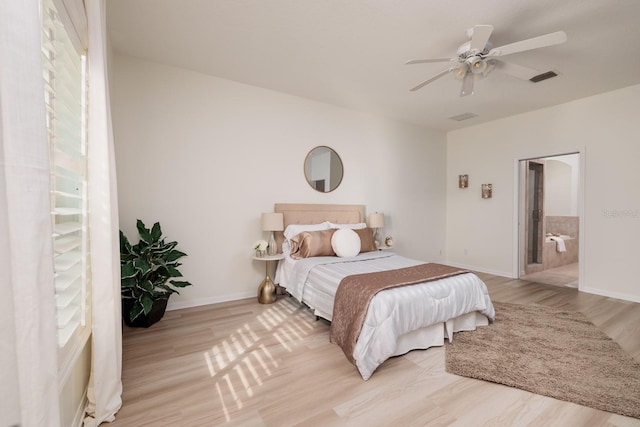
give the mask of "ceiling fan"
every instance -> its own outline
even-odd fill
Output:
[[[456,78],[462,80],[462,85],[460,96],[466,96],[473,93],[474,79],[486,77],[494,68],[518,78],[528,80],[539,74],[537,70],[502,61],[497,58],[512,54],[554,45],[566,42],[567,37],[565,32],[560,31],[520,41],[494,48],[489,40],[494,28],[492,25],[477,25],[466,31],[469,40],[459,47],[455,57],[449,58],[419,59],[409,60],[405,64],[415,64],[445,62],[455,63],[456,64],[440,72],[410,89],[410,91],[416,91],[430,83],[449,73],[454,73]]]

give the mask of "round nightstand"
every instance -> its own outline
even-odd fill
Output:
[[[260,261],[265,261],[266,264],[265,269],[265,277],[259,286],[257,294],[259,303],[264,304],[269,304],[275,302],[277,298],[276,293],[276,289],[275,285],[269,276],[269,266],[271,261],[278,261],[284,258],[284,255],[280,253],[275,255],[265,255],[260,257],[253,255],[252,259]]]

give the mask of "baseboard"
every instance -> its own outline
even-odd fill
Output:
[[[170,300],[167,306],[167,311],[219,303],[249,298],[256,296],[254,292],[250,291],[226,295],[218,297],[197,299],[172,303]],[[640,297],[621,293],[607,291],[600,289],[587,287],[578,289],[579,291],[593,294],[617,299],[631,302],[640,303]],[[511,272],[506,272],[482,268],[481,267],[466,265],[458,263],[447,262],[442,264],[464,269],[509,278],[514,278]]]
[[[444,264],[455,267],[473,271],[478,272],[504,277],[511,278],[517,278],[513,276],[513,272],[507,272],[488,269],[480,267],[451,262],[442,262]]]
[[[257,297],[256,292],[251,291],[243,292],[216,297],[196,299],[183,301],[172,302],[170,298],[167,307],[167,311],[213,304],[244,299],[252,297]]]
[[[582,292],[608,297],[631,302],[640,303],[640,297],[638,296],[608,291],[600,289],[588,287],[583,287],[579,289]]]

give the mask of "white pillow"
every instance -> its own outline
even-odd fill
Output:
[[[331,223],[330,221],[330,228],[337,229],[363,229],[367,227],[367,224],[365,223],[343,224],[339,224]]]
[[[290,246],[289,240],[285,239],[282,243],[282,252],[285,256],[289,256],[291,251]]]
[[[284,237],[289,240],[298,234],[304,231],[315,231],[326,230],[330,229],[330,222],[326,221],[318,224],[292,224],[288,225],[284,232]]]
[[[338,257],[354,257],[359,254],[361,246],[360,238],[358,234],[351,229],[346,229],[337,229],[333,235],[331,240],[332,248]]]

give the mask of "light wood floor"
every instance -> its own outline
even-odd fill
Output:
[[[521,277],[522,280],[532,281],[537,283],[561,286],[566,286],[576,288],[578,287],[579,271],[579,263],[574,263],[562,266],[527,275]]]
[[[616,415],[495,384],[451,375],[444,371],[444,348],[416,351],[387,360],[365,383],[337,346],[328,342],[328,323],[318,320],[291,297],[281,297],[274,305],[262,305],[251,299],[168,312],[162,321],[148,329],[125,328],[123,339],[123,405],[112,426],[203,426],[226,425],[267,426],[525,426],[640,426],[640,420]],[[581,311],[640,362],[640,304],[632,303],[578,292],[574,289],[538,284],[483,274],[478,275],[486,282],[494,301],[528,304],[532,303]]]

